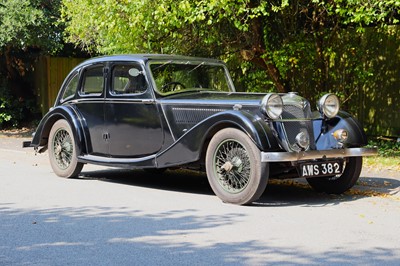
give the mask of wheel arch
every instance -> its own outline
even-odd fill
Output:
[[[76,111],[72,107],[66,106],[60,106],[53,109],[45,115],[45,116],[41,121],[38,126],[32,141],[32,147],[39,147],[43,146],[47,147],[49,139],[50,130],[57,121],[61,119],[65,119],[70,125],[75,138],[75,142],[77,149],[77,154],[79,155],[87,150],[84,131],[81,122],[82,121]],[[44,149],[40,151],[47,150]]]
[[[278,143],[275,139],[271,130],[267,123],[260,117],[249,113],[244,111],[227,111],[220,114],[210,117],[210,122],[212,122],[212,127],[211,125],[206,135],[211,138],[214,134],[223,129],[229,127],[237,128],[246,133],[249,137],[255,144],[260,150],[264,150],[279,149]]]
[[[344,129],[348,131],[348,138],[344,144],[346,148],[362,147],[368,144],[367,137],[359,121],[348,113],[341,110],[336,117],[331,119],[327,120],[324,125],[322,120],[313,120],[314,134],[316,136],[318,136],[316,144],[318,150],[329,149],[337,143],[333,136],[334,132],[339,129]],[[321,129],[325,126],[327,131],[323,135]]]

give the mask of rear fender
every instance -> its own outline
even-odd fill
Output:
[[[39,124],[37,128],[30,146],[36,148],[48,145],[48,140],[50,131],[52,127],[57,120],[64,119],[70,124],[75,139],[77,151],[78,156],[87,150],[85,143],[85,139],[83,131],[83,126],[79,114],[75,111],[73,107],[69,106],[59,106],[52,109],[43,117]],[[41,153],[47,149],[40,149]]]

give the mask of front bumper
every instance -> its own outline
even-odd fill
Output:
[[[345,149],[320,150],[305,151],[297,152],[261,152],[261,162],[287,162],[296,161],[313,160],[335,158],[353,157],[368,156],[372,156],[377,155],[378,151],[377,148],[349,148]]]

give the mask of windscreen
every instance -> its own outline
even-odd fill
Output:
[[[229,78],[226,74],[224,66],[221,64],[212,64],[204,62],[181,62],[167,61],[165,62],[151,63],[150,66],[157,90],[160,94],[164,95],[189,91],[197,91],[201,90],[214,91],[223,91],[230,92]]]

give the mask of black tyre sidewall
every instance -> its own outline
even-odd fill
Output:
[[[331,180],[328,178],[308,178],[307,181],[313,189],[319,192],[323,192],[331,194],[340,194],[345,192],[354,186],[359,178],[361,172],[362,166],[362,157],[349,157],[348,161],[346,164],[344,171],[340,177],[336,179]]]
[[[48,150],[49,154],[49,158],[51,166],[55,174],[61,177],[70,178],[78,176],[82,169],[83,164],[78,162],[76,151],[77,149],[75,142],[75,138],[73,133],[69,124],[66,120],[62,119],[55,122],[51,129],[49,136],[49,144],[48,142],[49,148]],[[73,150],[72,159],[70,165],[65,169],[61,169],[57,164],[54,152],[54,137],[56,133],[59,129],[63,129],[70,135],[72,142],[73,146]]]
[[[231,128],[226,128],[216,133],[209,144],[206,155],[206,167],[207,175],[210,185],[214,192],[223,202],[235,204],[246,205],[258,199],[265,190],[268,180],[269,172],[268,163],[262,163],[260,150],[257,147],[245,133],[237,129]],[[218,181],[218,176],[216,176],[214,168],[214,154],[219,145],[223,142],[230,139],[239,142],[246,150],[250,159],[251,174],[248,185],[241,191],[237,193],[231,193],[225,190]]]

